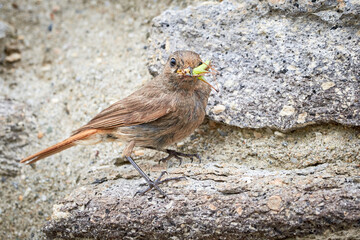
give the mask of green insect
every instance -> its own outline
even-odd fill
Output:
[[[207,82],[203,76],[204,75],[208,73],[210,73],[214,75],[216,74],[216,70],[210,66],[210,60],[206,60],[204,63],[199,66],[193,69],[192,72],[192,76],[198,76],[198,79],[204,82],[210,86],[216,91],[218,92],[218,90],[212,86],[212,85]],[[210,69],[214,71],[214,72],[207,71]]]
[[[203,64],[202,64],[199,66],[195,68],[194,68],[192,72],[193,76],[202,76],[204,74],[209,73],[209,71],[206,71],[209,69],[210,65],[210,60],[205,61]]]

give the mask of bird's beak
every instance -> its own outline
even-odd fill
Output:
[[[209,67],[210,61],[206,61],[206,62],[199,66],[195,68],[187,67],[189,68],[181,69],[177,70],[177,73],[182,75],[183,76],[195,77],[195,79],[198,79],[202,81],[207,84],[216,91],[218,92],[220,90],[218,90],[211,85],[211,84],[207,82],[203,76],[204,75],[211,72],[208,71],[210,67],[210,65]]]
[[[184,71],[186,76],[193,76],[193,69],[190,67],[186,68]]]
[[[193,76],[193,69],[191,67],[187,67],[189,68],[181,69],[177,70],[177,73],[182,75],[185,76]]]

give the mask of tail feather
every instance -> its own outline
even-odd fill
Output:
[[[43,150],[39,152],[21,160],[20,163],[30,164],[47,157],[62,151],[76,145],[76,141],[83,140],[94,134],[98,132],[100,130],[94,129],[89,129],[78,133],[68,138],[63,141],[58,143]]]

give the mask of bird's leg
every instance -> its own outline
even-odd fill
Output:
[[[193,162],[193,158],[195,157],[198,158],[200,163],[201,163],[201,159],[199,155],[200,154],[187,154],[175,151],[175,150],[166,149],[165,152],[168,153],[168,156],[159,160],[159,164],[160,162],[164,162],[174,157],[180,161],[179,166],[182,164],[182,157],[187,157],[191,159],[191,162]]]
[[[163,196],[167,197],[166,193],[160,189],[158,185],[159,185],[165,182],[173,180],[179,180],[184,178],[186,177],[179,177],[169,178],[162,180],[160,179],[164,176],[163,175],[167,173],[166,171],[163,171],[158,178],[154,181],[151,180],[148,175],[143,172],[143,171],[135,162],[130,156],[126,156],[126,158],[132,165],[140,174],[146,181],[148,184],[148,188],[142,191],[138,191],[134,194],[136,195],[138,194],[142,195],[144,194],[153,188],[154,188],[160,192]]]
[[[139,194],[142,195],[149,191],[150,190],[154,187],[158,187],[155,189],[159,190],[158,186],[157,185],[161,184],[168,181],[177,180],[185,179],[185,177],[184,176],[180,177],[167,178],[163,180],[161,180],[164,174],[168,174],[167,173],[166,171],[163,171],[158,178],[154,181],[152,185],[148,184],[150,185],[144,190],[140,191],[140,190],[135,193],[135,195]],[[167,196],[164,192],[160,192],[163,196],[167,197]]]

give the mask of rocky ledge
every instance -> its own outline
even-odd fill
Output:
[[[285,131],[306,125],[333,122],[354,126],[360,126],[360,96],[359,85],[360,73],[359,69],[360,61],[360,3],[356,1],[278,1],[274,0],[256,1],[223,1],[219,3],[207,3],[194,7],[189,7],[183,10],[167,10],[154,19],[150,37],[149,69],[153,76],[157,74],[170,52],[180,49],[191,49],[201,54],[203,59],[211,59],[215,67],[220,73],[217,77],[221,91],[212,94],[207,112],[211,119],[235,126],[250,128],[261,128],[268,127]]]
[[[186,175],[186,180],[170,183],[161,187],[168,193],[168,198],[163,198],[153,191],[143,196],[134,196],[135,192],[141,188],[138,184],[144,180],[123,179],[118,175],[110,175],[79,188],[55,206],[52,219],[43,229],[49,238],[59,237],[64,239],[83,238],[108,239],[280,239],[321,233],[329,229],[333,231],[358,228],[360,223],[360,170],[358,165],[340,164],[324,164],[299,170],[256,170],[229,164],[216,164],[210,163],[201,168],[195,164],[187,164],[170,172],[170,176]]]

